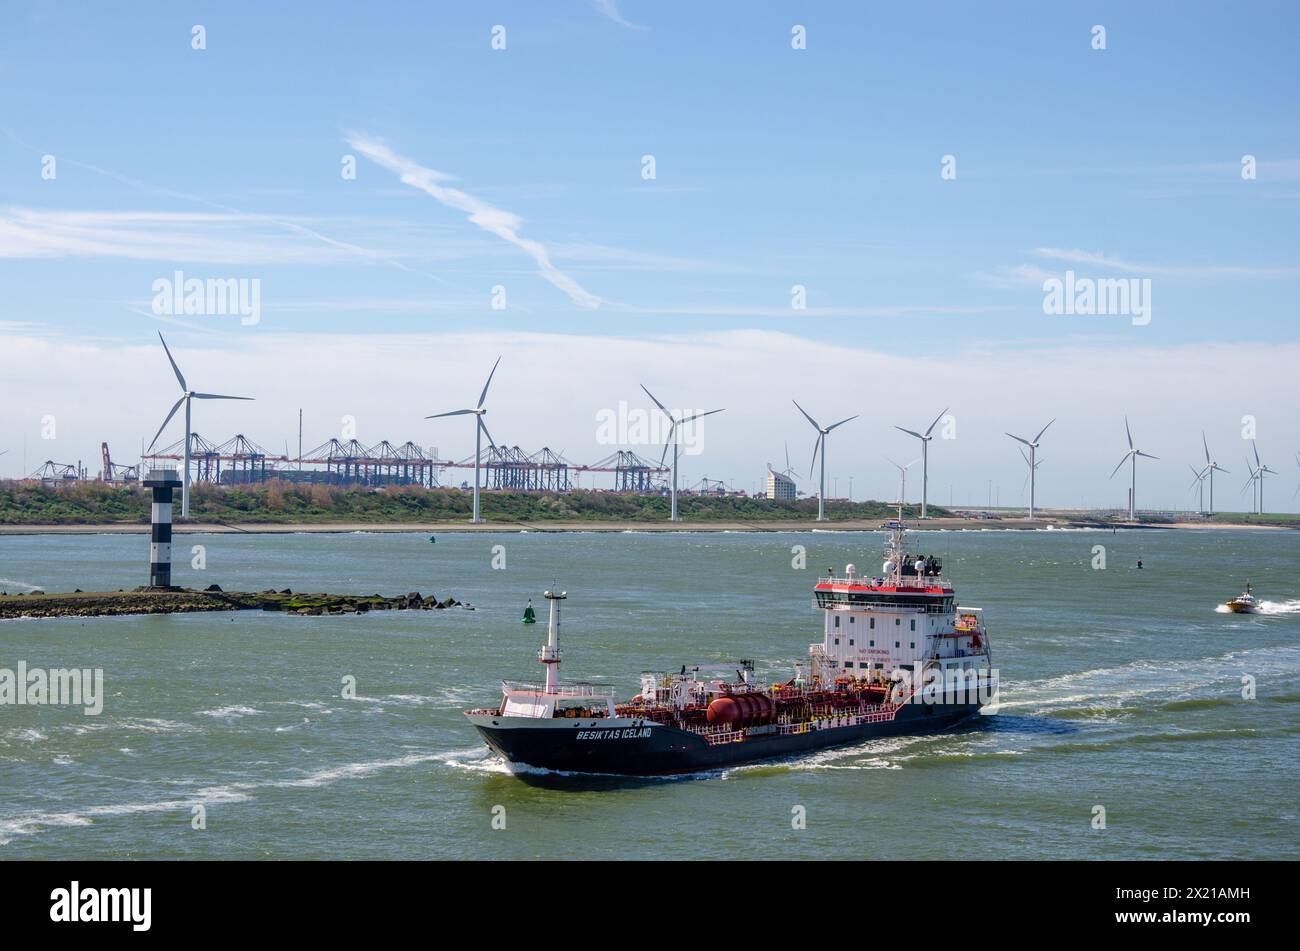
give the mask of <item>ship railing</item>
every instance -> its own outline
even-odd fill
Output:
[[[554,697],[613,699],[616,687],[603,685],[570,683],[559,685],[548,691],[544,684],[540,684],[503,681],[502,684],[504,692],[512,694],[531,694]]]
[[[881,576],[861,575],[855,575],[851,577],[829,576],[818,576],[816,584],[842,585],[867,585],[872,586],[889,584],[890,580]],[[903,575],[899,588],[912,588],[921,589],[938,586],[943,587],[952,587],[951,580],[941,573],[937,575],[916,576],[912,575]]]

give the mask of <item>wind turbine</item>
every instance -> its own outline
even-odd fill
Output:
[[[905,465],[901,465],[887,456],[886,459],[900,471],[901,484],[900,491],[900,506],[906,506],[906,471],[919,460],[915,459]]]
[[[695,414],[689,417],[680,419],[674,418],[662,403],[642,384],[641,387],[655,404],[668,419],[670,423],[669,435],[671,443],[665,445],[664,451],[661,455],[660,468],[670,447],[673,451],[670,518],[674,522],[679,521],[677,503],[679,450],[677,436],[677,428],[697,419],[723,411],[719,409]]]
[[[1134,447],[1131,432],[1127,418],[1125,416],[1126,432],[1129,448],[1110,475],[1112,479],[1126,461],[1130,463],[1132,470],[1129,511],[1129,521],[1136,521],[1136,461],[1137,457],[1149,458],[1154,460],[1159,458]]]
[[[1276,470],[1273,470],[1265,464],[1261,464],[1256,443],[1252,439],[1252,447],[1255,458],[1255,467],[1252,472],[1252,480],[1258,480],[1258,497],[1257,514],[1263,514],[1263,498],[1264,478],[1265,474],[1277,474]],[[1247,463],[1249,468],[1249,460]]]
[[[854,419],[859,418],[857,414],[835,423],[827,427],[823,427],[806,412],[796,401],[792,400],[795,406],[819,434],[815,443],[812,464],[810,468],[810,478],[820,456],[820,481],[818,511],[817,521],[824,520],[825,476],[825,445],[827,435],[836,428]]]
[[[1241,491],[1242,495],[1249,488],[1252,492],[1251,514],[1256,514],[1257,502],[1257,494],[1255,490],[1255,483],[1260,477],[1258,469],[1251,465],[1248,457],[1245,462],[1249,473],[1249,477],[1247,481],[1243,486]]]
[[[482,418],[487,412],[484,405],[490,384],[501,359],[499,355],[488,377],[475,409],[461,409],[424,417],[430,419],[461,415],[475,415],[476,425],[473,504],[472,523],[477,524],[482,522],[480,514],[481,464],[481,438],[486,434],[490,446],[495,449],[495,443]]]
[[[1227,470],[1218,465],[1217,461],[1213,461],[1209,450],[1204,431],[1203,432],[1203,445],[1205,452],[1205,456],[1209,481],[1209,502],[1208,515],[1214,515],[1214,474],[1216,471],[1230,474],[1229,470]]]
[[[1030,488],[1030,518],[1033,518],[1034,505],[1033,482],[1037,468],[1042,464],[1043,460],[1031,461],[1030,456],[1026,455],[1023,450],[1018,448],[1029,470],[1022,485],[1022,497],[1026,488]]]
[[[1208,466],[1201,470],[1198,470],[1193,466],[1189,464],[1189,468],[1192,472],[1194,476],[1194,481],[1189,485],[1189,489],[1199,486],[1199,497],[1198,512],[1205,513],[1204,500],[1204,484],[1207,476],[1211,471]]]
[[[1035,513],[1035,477],[1037,466],[1035,459],[1036,450],[1039,446],[1041,437],[1055,420],[1054,418],[1045,425],[1031,441],[1009,433],[1005,434],[1029,448],[1029,454],[1026,461],[1029,467],[1030,497],[1029,518],[1033,520]],[[1021,449],[1022,457],[1025,453]]]
[[[924,519],[927,515],[928,479],[928,443],[933,439],[932,430],[949,410],[945,408],[923,434],[900,426],[894,427],[921,440],[923,454],[921,458],[923,466],[923,490],[920,517]]]
[[[160,332],[160,340],[182,391],[182,395],[173,406],[167,415],[150,445],[151,451],[167,425],[183,403],[185,408],[184,461],[182,506],[181,517],[188,517],[189,512],[191,455],[191,399],[210,400],[240,400],[251,401],[253,398],[194,392],[190,390]]]

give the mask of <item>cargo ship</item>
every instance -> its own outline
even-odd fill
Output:
[[[643,672],[640,694],[619,703],[611,686],[560,682],[560,611],[567,592],[545,591],[549,612],[546,644],[537,652],[546,674],[543,684],[504,683],[500,706],[464,712],[488,746],[512,765],[561,773],[656,776],[698,772],[805,753],[880,737],[944,731],[976,718],[997,692],[989,639],[980,608],[957,606],[954,589],[936,558],[907,553],[902,514],[890,531],[880,576],[862,576],[853,565],[816,579],[814,606],[823,613],[823,638],[809,647],[808,662],[795,664],[793,676],[784,682],[759,684],[752,663],[682,665],[677,672]]]

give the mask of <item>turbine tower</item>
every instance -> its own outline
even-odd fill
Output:
[[[1022,497],[1026,488],[1029,488],[1031,493],[1030,510],[1030,518],[1033,519],[1033,481],[1037,468],[1041,466],[1043,460],[1031,461],[1030,456],[1025,454],[1024,450],[1017,447],[1028,468],[1028,472],[1022,485]]]
[[[481,393],[479,401],[474,409],[461,409],[424,417],[430,419],[462,415],[475,415],[476,421],[473,505],[472,524],[478,524],[482,522],[480,514],[481,464],[481,439],[486,434],[490,446],[495,449],[495,443],[482,418],[487,411],[484,405],[490,384],[501,359],[500,355],[494,364]]]
[[[902,507],[906,505],[906,471],[919,460],[915,459],[905,465],[901,465],[887,456],[886,459],[900,471],[900,478],[901,480],[899,505],[900,503],[900,513]]]
[[[1263,509],[1264,503],[1263,497],[1264,479],[1265,474],[1278,474],[1265,464],[1261,463],[1256,443],[1252,439],[1252,447],[1255,458],[1255,467],[1252,473],[1252,478],[1258,481],[1257,491],[1258,499],[1256,514],[1265,514]]]
[[[160,332],[159,337],[183,394],[173,406],[167,415],[150,445],[151,451],[167,425],[183,403],[185,408],[184,461],[182,503],[181,517],[189,517],[191,453],[191,400],[241,400],[250,401],[254,398],[194,392],[189,389],[185,379],[172,356]]]
[[[660,462],[661,468],[670,447],[673,451],[671,491],[670,520],[674,522],[679,521],[677,503],[679,446],[677,438],[678,427],[691,422],[697,419],[723,411],[719,409],[695,414],[689,417],[680,419],[674,418],[662,403],[642,384],[641,387],[670,422],[669,435],[671,442],[666,444]]]
[[[923,469],[923,488],[920,517],[924,520],[927,516],[928,482],[928,443],[933,439],[932,432],[934,428],[947,412],[949,408],[945,408],[923,434],[900,426],[894,427],[921,440],[923,454],[921,458]]]
[[[797,409],[808,421],[818,433],[814,448],[812,463],[810,467],[810,479],[820,457],[820,476],[817,521],[824,521],[825,477],[825,447],[827,435],[836,428],[858,417],[856,414],[824,428],[806,412],[796,401],[792,400]]]
[[[1203,430],[1203,445],[1205,453],[1206,469],[1208,473],[1209,483],[1209,499],[1208,514],[1212,516],[1214,513],[1214,474],[1216,471],[1230,474],[1229,470],[1227,470],[1218,465],[1217,461],[1212,460],[1204,432]]]
[[[1208,466],[1200,470],[1189,464],[1189,468],[1192,472],[1194,476],[1194,481],[1189,486],[1189,491],[1193,488],[1199,487],[1199,493],[1198,512],[1204,515],[1205,511],[1204,499],[1205,489],[1205,481],[1210,472],[1210,470]]]
[[[1033,519],[1035,515],[1035,504],[1036,474],[1037,464],[1035,460],[1036,449],[1040,446],[1041,437],[1054,422],[1056,418],[1052,418],[1038,433],[1031,441],[1010,433],[1005,433],[1012,438],[1030,448],[1027,460],[1029,471],[1030,502],[1029,511],[1029,520]],[[1025,453],[1021,449],[1022,457]]]
[[[1133,441],[1127,417],[1125,417],[1126,432],[1129,448],[1110,475],[1112,479],[1125,462],[1129,462],[1132,470],[1129,503],[1129,521],[1136,521],[1136,461],[1138,457],[1149,458],[1154,460],[1159,458],[1145,452],[1135,447]]]

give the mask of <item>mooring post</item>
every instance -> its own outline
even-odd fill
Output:
[[[183,484],[176,470],[166,469],[152,469],[142,484],[152,489],[150,564],[150,589],[171,590],[171,553],[173,492]]]

